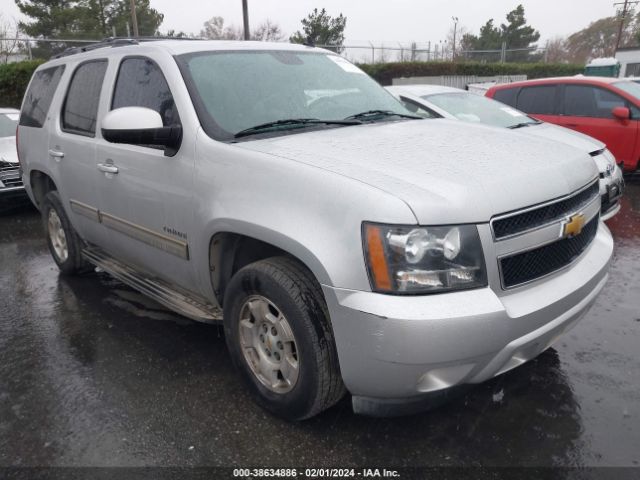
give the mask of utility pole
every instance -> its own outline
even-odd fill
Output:
[[[620,5],[622,5],[621,19],[618,31],[615,49],[613,53],[615,53],[619,49],[621,41],[624,24],[626,17],[629,12],[629,5],[637,5],[640,1],[634,1],[626,0],[623,2],[614,3],[614,7]]]
[[[452,49],[452,60],[455,60],[456,56],[456,43],[457,25],[459,21],[459,17],[453,16],[452,19],[454,22],[453,42]]]
[[[139,35],[138,26],[136,12],[135,4],[135,0],[130,0],[131,16],[132,25],[133,29],[133,34],[136,39]]]
[[[249,20],[248,13],[248,0],[242,0],[243,13],[244,35],[244,40],[250,40]]]

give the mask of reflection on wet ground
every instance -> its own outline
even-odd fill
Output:
[[[441,408],[412,417],[381,419],[354,416],[348,399],[322,415],[302,424],[288,424],[265,413],[250,400],[232,369],[220,328],[191,322],[168,311],[103,273],[68,279],[60,276],[46,249],[37,212],[27,209],[0,218],[0,465],[208,465],[239,466],[328,465],[340,466],[381,464],[399,466],[613,465],[640,466],[640,185],[629,185],[621,213],[608,223],[616,238],[616,252],[609,283],[588,315],[552,349],[526,365],[468,391]]]

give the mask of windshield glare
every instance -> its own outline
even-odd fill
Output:
[[[524,123],[537,123],[537,121],[529,117],[523,113],[497,101],[481,96],[464,92],[447,93],[428,95],[421,97],[426,100],[462,121],[482,123],[500,127],[510,127]]]
[[[613,83],[614,86],[630,94],[639,99],[640,99],[640,84],[630,81],[624,81],[620,82]]]
[[[217,51],[182,55],[178,60],[203,127],[215,139],[230,140],[234,134],[257,125],[280,120],[296,118],[314,118],[324,120],[340,120],[352,115],[371,110],[387,110],[406,115],[410,113],[391,95],[357,67],[337,55],[312,52],[272,51],[224,52]]]
[[[18,118],[18,114],[0,114],[0,138],[9,137],[15,137]]]

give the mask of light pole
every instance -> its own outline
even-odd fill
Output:
[[[454,23],[453,41],[452,50],[452,60],[455,60],[456,56],[456,43],[457,25],[459,21],[459,18],[455,16],[451,16]]]
[[[624,25],[626,17],[629,12],[629,5],[636,5],[640,2],[636,1],[625,0],[622,2],[614,3],[614,6],[622,5],[621,17],[616,41],[615,49],[613,53],[615,55],[620,46]]]
[[[248,11],[248,0],[242,0],[243,13],[244,35],[244,40],[250,40],[249,22]]]
[[[136,39],[139,36],[137,19],[135,5],[135,0],[130,0],[131,18],[133,30],[133,34]]]

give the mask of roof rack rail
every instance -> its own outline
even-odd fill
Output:
[[[77,47],[71,47],[66,49],[62,52],[51,57],[52,59],[56,59],[101,48],[125,46],[128,45],[136,45],[142,42],[148,42],[160,40],[204,40],[200,38],[176,37],[158,36],[145,36],[136,38],[126,37],[109,37],[95,43]]]
[[[76,54],[90,51],[101,48],[113,47],[138,44],[137,40],[129,38],[106,38],[101,41],[78,47],[71,47],[66,49],[62,52],[50,57],[54,59],[60,58]]]

